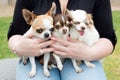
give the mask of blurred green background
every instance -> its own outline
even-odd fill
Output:
[[[108,78],[108,80],[120,80],[120,11],[113,11],[113,18],[114,28],[116,31],[116,33],[118,41],[115,49],[113,53],[114,54],[112,54],[105,59],[103,63],[104,69],[105,67],[106,74]],[[9,26],[10,22],[12,21],[12,17],[1,17],[0,20],[0,59],[11,58],[13,58],[17,56],[11,52],[8,47],[7,40],[7,33]]]

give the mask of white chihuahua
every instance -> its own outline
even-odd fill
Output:
[[[74,11],[70,11],[70,14],[73,20],[73,26],[70,31],[70,37],[75,40],[79,40],[90,46],[91,46],[96,42],[99,40],[99,34],[95,27],[93,22],[92,17],[91,15],[86,13],[86,11],[82,10],[76,10]],[[83,70],[78,66],[77,61],[79,62],[79,60],[76,61],[75,59],[72,59],[73,65],[77,73],[81,72]],[[94,67],[96,66],[88,61],[84,60],[84,63],[89,67],[95,68]]]

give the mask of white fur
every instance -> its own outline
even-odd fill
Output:
[[[49,39],[51,36],[51,31],[49,29],[53,27],[52,22],[48,21],[50,20],[45,19],[44,18],[43,23],[45,27],[44,33],[43,31],[41,34],[37,34],[36,36],[40,38],[44,39],[44,34],[47,33],[49,34]],[[50,57],[50,53],[45,53],[44,56],[44,62],[43,66],[44,74],[46,77],[50,77],[50,73],[48,69],[48,65]]]
[[[74,19],[72,20],[77,21],[83,22],[86,18],[84,15],[86,15],[86,12],[82,10],[76,10],[74,11],[70,11],[70,15],[71,13],[73,17],[74,15]],[[80,16],[79,17],[79,15],[80,15]]]
[[[96,30],[94,25],[93,25],[89,28],[86,26],[85,21],[87,17],[87,13],[85,11],[81,10],[74,10],[76,11],[71,11],[71,15],[73,19],[73,22],[79,22],[81,23],[74,26],[76,27],[73,27],[70,31],[70,37],[75,40],[79,40],[84,42],[86,44],[90,46],[92,46],[99,38],[99,34],[97,30]],[[82,69],[77,65],[77,60],[73,59],[72,58],[73,67],[75,68],[76,72],[81,72]],[[88,61],[84,61],[85,64],[89,67],[95,68],[94,67],[96,66]],[[81,27],[84,27],[85,28],[84,33],[85,34],[81,36],[79,32],[78,31],[82,30]]]
[[[65,40],[67,40],[67,38],[69,34],[69,28],[65,26],[62,27],[58,29],[55,29],[53,33],[53,35],[59,38],[61,38]],[[58,69],[61,70],[62,70],[63,66],[62,62],[59,56],[55,54],[53,54],[54,57],[56,61]],[[67,30],[66,34],[63,34],[63,31],[64,29]],[[62,21],[65,22],[63,15],[62,17]],[[58,25],[60,25],[60,22],[55,23]],[[59,43],[55,43],[58,44],[59,46]]]
[[[51,32],[52,31],[48,30],[54,26],[46,19],[44,20],[43,21],[45,25],[45,28],[44,32],[43,32],[40,34],[34,31],[36,30],[31,26],[31,28],[29,30],[30,33],[32,33],[37,37],[43,39],[45,39],[44,34],[47,33],[49,34],[49,37],[47,39],[51,37]],[[50,57],[50,53],[45,53],[44,56],[44,66],[43,64],[44,71],[44,75],[47,77],[51,76],[50,75],[48,68],[48,64]],[[30,62],[32,67],[31,66],[31,70],[29,74],[30,78],[34,77],[36,74],[36,70],[35,57],[29,57]],[[25,60],[24,58],[23,56],[23,60]],[[47,24],[45,24],[45,23],[46,23]],[[27,61],[25,61],[25,62],[26,62]]]
[[[38,15],[38,16],[33,13],[35,12],[30,12],[29,10],[25,9],[22,10],[23,16],[25,20],[27,23],[27,24],[31,25],[31,28],[26,32],[28,33],[32,33],[36,36],[35,39],[37,37],[43,39],[49,39],[51,37],[51,33],[50,28],[54,27],[53,26],[53,19],[52,18],[54,14],[55,16],[56,9],[56,5],[53,1],[51,9],[44,15]],[[50,74],[48,70],[48,63],[50,58],[50,54],[48,53],[47,52],[44,56],[44,61],[45,61],[43,66],[44,70],[44,74],[47,78],[48,76],[49,78]],[[31,70],[30,75],[31,78],[35,76],[36,74],[36,70],[35,57],[29,57],[30,62],[32,66]],[[43,28],[44,26],[44,31],[42,32],[38,32],[38,29],[36,32],[36,28],[39,29],[39,28]],[[25,60],[26,60],[25,56],[24,58],[23,56],[23,62],[25,58]],[[25,34],[28,35],[30,34]],[[47,33],[47,37],[46,35]],[[48,35],[49,33],[49,37]]]
[[[33,57],[29,57],[30,62],[32,67],[29,75],[30,75],[31,78],[35,76],[36,74],[36,69],[35,58]]]
[[[65,40],[67,39],[68,33],[67,31],[67,34],[62,34],[62,30],[65,28],[68,28],[66,27],[62,28],[60,28],[60,29],[55,31],[54,33],[53,31],[53,35],[59,38],[61,38]],[[53,54],[54,57],[56,61],[58,69],[61,70],[62,70],[63,67],[62,62],[59,56],[55,54]],[[60,45],[57,43],[56,43],[56,44]]]
[[[48,35],[51,36],[51,31],[48,30],[54,26],[50,24],[52,24],[53,23],[48,20],[49,19],[44,18],[46,19],[43,19],[43,23],[45,27],[44,33],[43,31],[41,34],[37,33],[35,29],[31,26],[32,29],[36,37],[44,39],[45,38],[44,35],[46,33],[50,34]],[[35,21],[36,19],[35,23],[37,23],[38,22],[36,18]],[[40,26],[41,26],[41,25],[40,24]]]
[[[50,53],[46,53],[45,55],[44,53],[44,65],[43,66],[44,74],[46,77],[50,77],[50,73],[48,69],[48,64],[50,57]]]
[[[61,70],[62,70],[63,67],[62,62],[59,56],[55,54],[53,54],[54,57],[56,61],[58,69]]]

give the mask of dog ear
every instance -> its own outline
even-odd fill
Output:
[[[45,14],[53,17],[54,17],[56,13],[56,5],[54,1],[52,4],[52,5],[51,9]]]
[[[87,20],[89,20],[91,24],[94,24],[93,19],[93,18],[92,14],[87,14]]]
[[[88,27],[92,28],[90,27],[94,25],[92,14],[87,14],[87,18],[86,22],[90,25]]]
[[[68,16],[72,22],[73,19],[71,13],[71,11],[67,9],[66,10],[65,15],[69,15]]]
[[[73,23],[73,18],[71,14],[71,11],[67,9],[66,10],[65,15],[69,16],[68,17],[68,21],[70,22],[70,26],[71,28],[74,24]]]
[[[24,18],[27,24],[31,25],[33,21],[37,16],[32,12],[26,9],[22,9],[23,18]]]
[[[92,19],[93,17],[91,16],[93,15],[88,13],[87,16],[87,18]]]

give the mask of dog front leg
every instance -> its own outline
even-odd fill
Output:
[[[17,62],[21,63],[22,62],[25,66],[27,64],[28,58],[29,57],[23,56],[21,58],[20,56],[17,60]]]
[[[47,54],[44,54],[44,65],[43,66],[44,70],[44,74],[46,77],[50,77],[50,73],[48,69],[48,63],[50,58],[50,54],[49,53],[45,53]]]
[[[83,60],[85,61],[84,62],[86,66],[91,68],[95,68],[95,65],[88,61]]]
[[[81,68],[77,65],[77,61],[74,59],[72,59],[72,63],[74,68],[75,68],[76,72],[79,73],[83,71],[82,68]]]
[[[31,79],[33,77],[36,75],[36,66],[35,61],[35,57],[29,57],[30,62],[32,67],[31,70],[30,75],[29,73]]]
[[[28,57],[24,56],[23,57],[23,64],[26,65],[28,61]]]
[[[56,61],[58,69],[61,70],[62,70],[63,66],[62,62],[59,56],[55,54],[53,54],[54,57]]]

